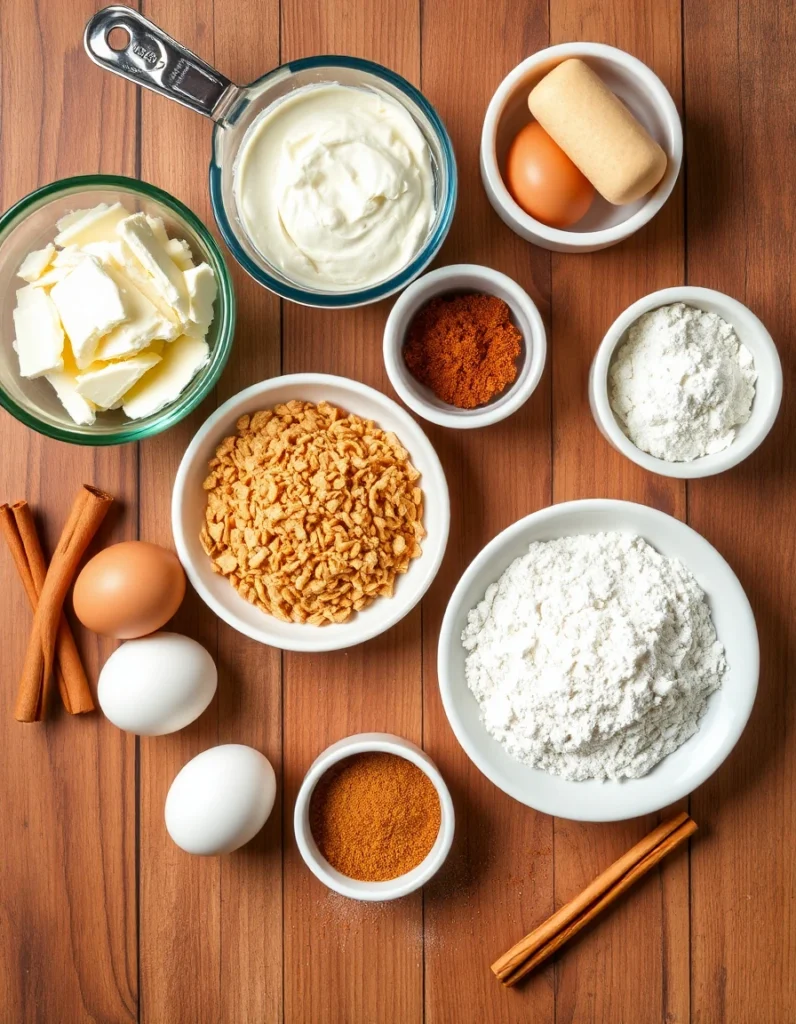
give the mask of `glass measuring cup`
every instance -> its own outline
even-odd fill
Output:
[[[338,309],[375,302],[400,290],[421,273],[437,253],[449,230],[455,207],[457,191],[456,163],[448,133],[433,107],[417,89],[399,75],[376,63],[347,56],[320,56],[298,60],[279,66],[247,86],[236,85],[133,9],[122,6],[105,7],[89,20],[84,35],[85,50],[96,64],[211,118],[215,123],[209,172],[211,203],[219,229],[232,254],[255,280],[283,297],[307,305]],[[368,287],[343,290],[317,290],[295,281],[264,257],[251,242],[239,218],[234,190],[235,164],[246,134],[262,112],[297,89],[327,82],[380,92],[400,104],[416,122],[429,148],[434,179],[434,217],[426,238],[409,263],[393,276]],[[126,43],[116,50],[108,38],[115,29],[126,34]]]

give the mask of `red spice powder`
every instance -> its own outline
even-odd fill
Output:
[[[435,298],[419,310],[409,325],[403,351],[405,364],[419,382],[429,387],[440,400],[463,409],[472,409],[487,403],[515,380],[518,372],[517,361],[521,351],[522,336],[511,320],[509,307],[505,301],[495,296],[476,293]]]

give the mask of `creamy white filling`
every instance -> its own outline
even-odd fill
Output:
[[[394,100],[379,92],[332,84],[302,88],[264,112],[247,131],[235,168],[234,189],[240,221],[253,244],[268,261],[296,282],[318,289],[331,290],[369,286],[392,276],[408,264],[426,239],[434,214],[434,182],[429,149],[421,131],[407,111]]]

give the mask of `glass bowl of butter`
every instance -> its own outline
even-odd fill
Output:
[[[215,122],[209,176],[211,200],[219,229],[232,254],[255,280],[280,296],[301,304],[329,308],[351,307],[373,302],[400,291],[425,269],[440,249],[451,224],[457,197],[457,169],[450,138],[437,112],[421,92],[392,70],[370,61],[346,56],[317,56],[285,63],[247,85],[235,84],[135,10],[115,5],[97,12],[87,23],[84,40],[87,53],[97,65],[205,115]]]
[[[234,334],[235,302],[230,276],[217,243],[202,222],[178,200],[148,183],[121,176],[93,175],[66,179],[44,186],[22,199],[0,218],[0,285],[3,301],[0,316],[0,405],[26,425],[54,439],[85,445],[112,445],[145,439],[170,428],[194,409],[212,389],[228,358]]]

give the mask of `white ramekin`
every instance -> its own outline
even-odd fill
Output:
[[[539,51],[518,65],[501,83],[489,104],[483,124],[480,153],[482,181],[492,206],[507,225],[523,238],[549,250],[565,252],[589,252],[609,247],[632,235],[655,216],[671,193],[680,170],[683,151],[682,125],[673,99],[659,78],[641,61],[620,49],[600,43],[574,42],[550,47]],[[596,71],[605,83],[628,107],[666,152],[668,164],[664,177],[654,190],[634,203],[616,207],[597,195],[588,214],[570,230],[549,227],[524,212],[509,194],[502,177],[501,167],[510,143],[517,132],[533,119],[526,103],[529,92],[554,66],[572,57],[583,59]]]
[[[546,334],[543,322],[535,303],[519,285],[505,274],[481,265],[462,264],[443,267],[419,278],[406,289],[393,306],[385,327],[383,349],[386,371],[394,389],[407,406],[424,419],[442,426],[464,429],[482,427],[498,422],[513,414],[528,400],[540,381],[546,360]],[[417,381],[406,366],[402,352],[405,335],[411,321],[420,308],[437,295],[458,293],[481,292],[500,297],[510,306],[513,321],[524,338],[520,369],[514,383],[492,401],[476,409],[459,409],[442,401],[427,387]]]
[[[307,866],[324,885],[343,896],[362,901],[385,901],[400,898],[420,888],[436,874],[448,855],[453,839],[455,824],[454,810],[449,791],[440,773],[430,758],[416,745],[399,736],[385,733],[361,733],[340,740],[323,751],[313,763],[303,781],[297,797],[294,813],[294,829],[298,848]],[[440,801],[441,823],[437,838],[427,857],[411,871],[395,879],[382,882],[368,882],[351,879],[334,869],[319,852],[311,832],[309,818],[310,799],[315,786],[326,772],[337,763],[353,755],[374,752],[386,752],[407,759],[423,771],[433,783]]]
[[[594,419],[603,436],[619,451],[642,468],[664,476],[682,479],[702,478],[720,473],[740,463],[760,445],[772,427],[780,406],[783,384],[782,370],[776,347],[769,333],[758,317],[740,302],[721,292],[700,287],[680,286],[657,291],[642,298],[626,309],[612,324],[596,352],[589,374],[589,401]],[[643,314],[657,308],[678,302],[717,314],[733,326],[740,340],[753,354],[758,377],[750,419],[738,428],[735,441],[723,451],[686,462],[667,462],[638,449],[624,432],[610,406],[608,374],[614,353],[631,325]]]

